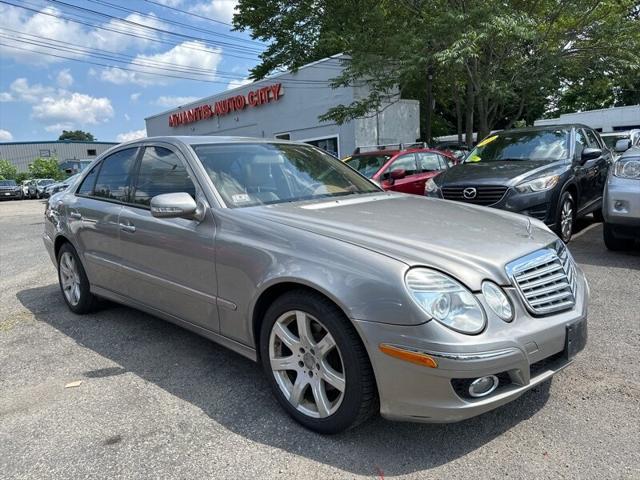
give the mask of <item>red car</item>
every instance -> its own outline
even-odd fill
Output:
[[[360,148],[345,162],[365,176],[377,182],[383,189],[412,194],[423,195],[426,181],[457,163],[458,159],[454,156],[438,150],[420,147],[405,148],[401,144],[394,149],[377,147],[373,151],[362,152]]]

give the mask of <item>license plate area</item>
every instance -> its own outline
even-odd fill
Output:
[[[587,330],[587,322],[584,320],[566,326],[565,353],[565,357],[570,360],[574,358],[576,354],[582,350],[586,345],[588,333]]]

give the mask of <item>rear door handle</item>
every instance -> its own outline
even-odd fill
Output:
[[[133,233],[136,231],[136,227],[132,224],[124,224],[120,223],[120,229],[125,232],[129,233]]]
[[[77,219],[82,219],[82,215],[78,212],[70,212],[69,216],[72,218]]]

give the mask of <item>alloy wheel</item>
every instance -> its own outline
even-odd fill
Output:
[[[272,373],[281,391],[290,404],[300,412],[312,418],[326,418],[337,411],[344,398],[346,385],[344,365],[340,351],[334,338],[328,330],[318,319],[307,313],[299,310],[293,310],[280,315],[273,325],[269,339],[269,360]]]
[[[77,264],[72,254],[68,252],[64,252],[60,257],[60,278],[63,292],[67,300],[71,305],[75,306],[79,303],[81,294],[80,287],[80,275],[77,266]]]
[[[567,198],[562,205],[560,221],[561,225],[561,232],[564,240],[570,238],[572,232],[573,226],[573,206],[572,202]]]

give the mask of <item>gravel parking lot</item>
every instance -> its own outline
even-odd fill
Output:
[[[34,201],[0,202],[0,478],[297,478],[640,478],[640,253],[610,253],[603,246],[601,225],[585,222],[570,249],[588,276],[592,291],[589,344],[572,366],[511,404],[477,418],[450,426],[394,423],[377,418],[356,430],[326,438],[305,430],[288,418],[275,402],[257,365],[189,332],[132,309],[109,304],[90,316],[79,317],[68,311],[59,292],[55,270],[41,242],[44,204]],[[76,388],[64,388],[73,381],[83,381]]]

